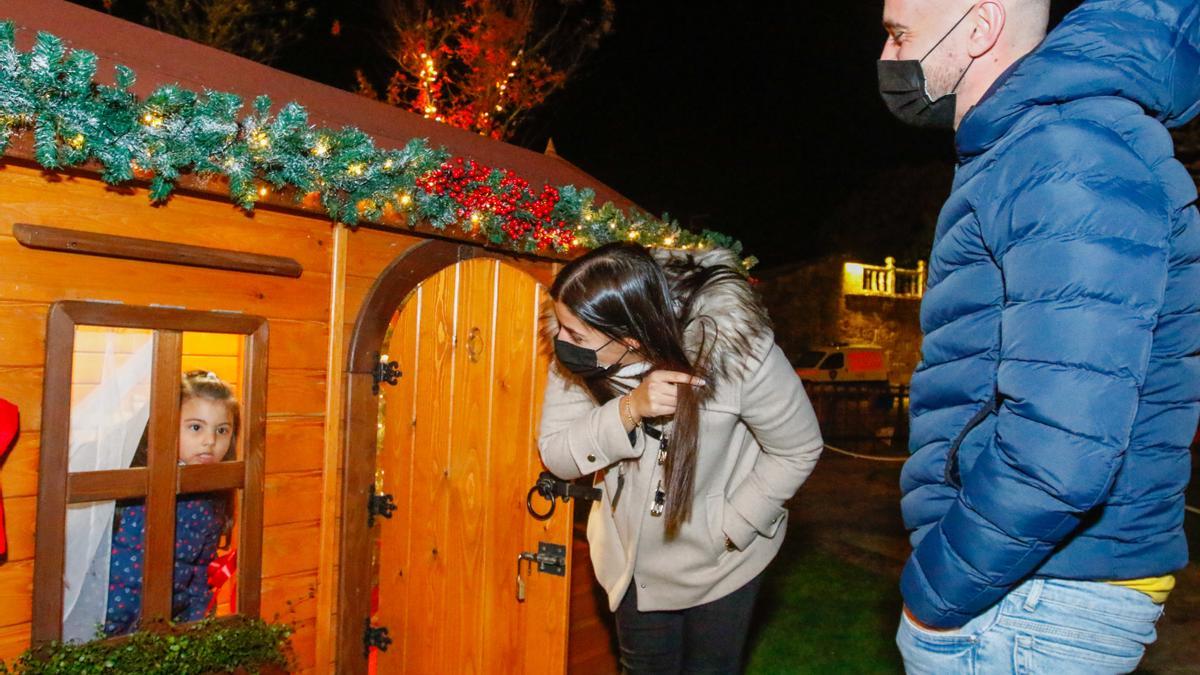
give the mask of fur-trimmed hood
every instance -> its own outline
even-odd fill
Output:
[[[737,381],[745,376],[747,367],[761,357],[762,343],[773,334],[766,310],[741,270],[741,262],[737,255],[728,249],[715,249],[704,251],[690,251],[650,248],[651,254],[663,269],[670,285],[677,315],[690,303],[686,316],[680,317],[684,324],[684,347],[693,363],[717,383]],[[551,346],[560,327],[549,302],[543,314],[543,332]],[[713,267],[727,267],[733,274],[719,276],[698,288],[694,288],[696,272]]]

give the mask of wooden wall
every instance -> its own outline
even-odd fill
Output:
[[[0,348],[0,395],[21,408],[21,432],[12,453],[0,467],[0,482],[7,519],[9,555],[0,565],[0,661],[9,661],[29,646],[34,534],[46,315],[50,303],[65,299],[115,301],[138,305],[165,305],[197,310],[225,310],[265,316],[269,324],[263,584],[263,618],[295,624],[293,644],[300,672],[333,672],[340,516],[339,512],[346,352],[359,309],[384,267],[423,238],[363,228],[351,231],[312,217],[262,208],[249,216],[224,200],[176,194],[166,206],[151,207],[144,189],[113,189],[90,177],[47,174],[14,160],[0,160]],[[33,250],[20,245],[11,234],[17,222],[291,257],[305,268],[297,279]],[[195,345],[184,364],[190,368],[231,356],[215,345]],[[516,260],[509,262],[548,285],[556,269],[551,264]]]
[[[45,322],[48,304],[60,299],[107,300],[143,305],[173,305],[199,310],[231,310],[268,317],[270,332],[263,578],[263,617],[296,624],[294,642],[299,666],[308,671],[316,665],[316,616],[321,527],[330,307],[332,231],[330,224],[296,215],[260,210],[250,218],[227,202],[177,195],[164,207],[151,207],[143,190],[114,190],[90,178],[43,175],[39,170],[0,162],[0,300],[0,396],[19,405],[22,424],[16,447],[0,469],[10,552],[0,569],[0,660],[9,660],[28,647],[44,352]],[[11,236],[13,224],[21,222],[293,257],[305,267],[303,276],[293,279],[40,251],[22,247]]]

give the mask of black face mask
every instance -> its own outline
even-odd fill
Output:
[[[609,377],[618,371],[622,366],[621,360],[624,355],[614,363],[606,367],[599,367],[597,353],[614,340],[609,341],[596,350],[589,349],[555,338],[555,353],[558,360],[563,366],[573,373],[587,379]],[[624,352],[628,354],[629,348]]]
[[[877,65],[880,93],[890,112],[904,123],[921,128],[954,129],[956,109],[956,91],[975,59],[964,69],[950,92],[934,101],[929,98],[922,62],[973,12],[973,7],[958,20],[920,60],[879,60]]]

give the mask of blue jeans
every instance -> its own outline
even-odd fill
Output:
[[[1135,590],[1099,582],[1046,579],[1032,579],[1018,586],[996,604],[959,629],[946,632],[932,632],[917,627],[903,616],[896,638],[908,675],[1001,674],[1100,675],[1132,672],[1138,665],[1147,646],[1156,640],[1155,624],[1164,610],[1145,594]]]

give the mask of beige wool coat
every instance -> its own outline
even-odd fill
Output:
[[[545,393],[539,441],[540,454],[548,469],[564,480],[593,474],[604,496],[593,504],[588,523],[588,537],[594,570],[608,597],[610,609],[615,611],[631,583],[637,583],[638,610],[647,611],[684,609],[716,600],[740,588],[763,571],[780,550],[786,530],[787,511],[783,506],[812,472],[823,446],[815,415],[798,377],[777,345],[762,308],[744,279],[718,281],[698,291],[686,324],[685,342],[694,355],[704,343],[709,383],[702,406],[692,514],[673,539],[665,538],[664,517],[651,515],[655,489],[663,475],[657,460],[659,442],[638,429],[633,444],[620,418],[619,397],[599,406],[581,383],[552,364]],[[695,255],[672,252],[655,252],[674,287],[699,265],[738,265],[735,256],[722,250]],[[612,501],[622,477],[624,482],[615,509]],[[552,318],[547,319],[547,333],[558,332]],[[621,379],[617,380],[636,387],[636,377]],[[737,549],[726,551],[726,536]]]

